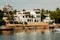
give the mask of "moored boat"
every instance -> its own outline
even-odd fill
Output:
[[[54,29],[55,34],[56,33],[60,33],[60,29],[58,28],[56,29]]]

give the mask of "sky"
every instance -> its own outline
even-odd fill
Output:
[[[34,9],[39,8],[37,9],[42,9],[55,10],[58,6],[60,9],[60,0],[7,0],[7,4],[10,4],[13,8],[14,9],[20,10],[25,9]],[[6,6],[6,0],[0,0],[0,9],[2,9],[5,4]]]

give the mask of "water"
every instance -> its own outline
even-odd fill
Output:
[[[0,40],[60,40],[60,33],[44,33],[44,34],[37,32],[30,33],[28,32],[20,32],[22,33],[18,33],[11,35],[0,35]]]

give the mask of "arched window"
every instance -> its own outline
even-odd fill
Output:
[[[26,20],[29,22],[32,22],[32,20],[30,19]]]
[[[36,23],[36,18],[35,21]]]

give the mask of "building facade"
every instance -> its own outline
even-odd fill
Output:
[[[41,19],[40,10],[26,10],[24,11],[17,11],[15,15],[14,16],[14,21],[21,22],[41,22]]]

